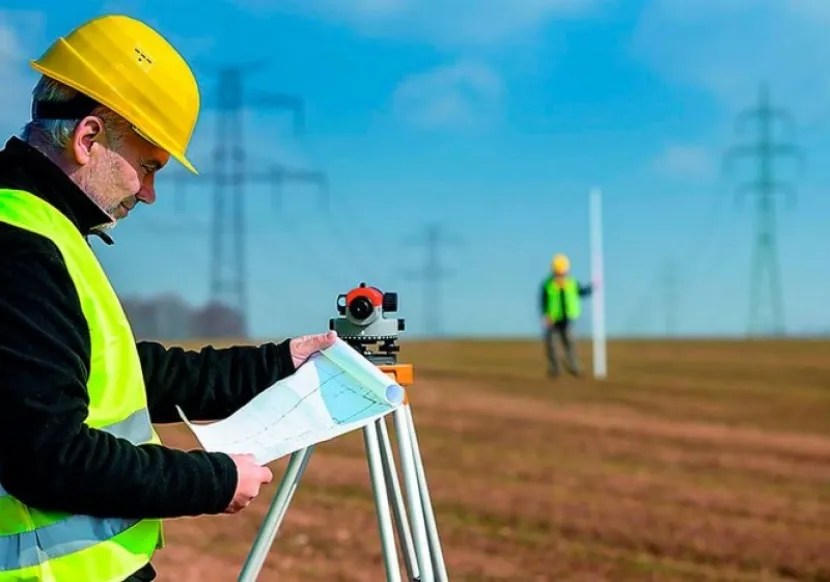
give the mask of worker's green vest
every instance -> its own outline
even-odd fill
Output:
[[[563,303],[561,293],[564,293],[564,304],[565,310],[564,315],[570,320],[576,320],[581,314],[581,299],[579,295],[579,287],[577,281],[571,277],[565,277],[563,287],[560,287],[552,276],[548,281],[546,286],[548,302],[547,309],[547,315],[555,322],[563,320]]]
[[[46,237],[56,244],[74,283],[89,329],[91,344],[90,368],[86,384],[89,398],[87,425],[137,444],[161,442],[150,421],[142,372],[133,333],[119,301],[103,270],[84,237],[67,218],[51,205],[30,193],[17,190],[0,189],[0,220]],[[149,562],[155,549],[163,545],[161,521],[155,519],[103,518],[40,510],[25,504],[8,493],[0,484],[0,582],[60,582],[67,581],[100,582],[120,582]]]

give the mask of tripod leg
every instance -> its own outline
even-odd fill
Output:
[[[393,507],[397,529],[409,581],[417,582],[420,578],[411,531],[407,516],[400,484],[394,462],[394,458],[385,418],[378,420],[378,434],[381,450],[381,455],[386,481],[389,491],[389,495],[393,497]]]
[[[423,461],[420,451],[412,410],[410,404],[405,404],[404,408],[409,427],[414,459],[416,467],[419,490],[423,503],[424,515],[436,576],[437,582],[448,582],[448,576],[433,508],[426,478]]]
[[[310,446],[292,454],[285,473],[252,547],[246,559],[237,582],[252,582],[256,580],[274,541],[292,498],[307,465],[314,447]]]
[[[376,423],[372,422],[363,429],[363,433],[369,467],[370,478],[374,495],[387,582],[401,582],[400,572],[392,522],[383,470]]]
[[[418,484],[418,476],[414,457],[410,430],[405,410],[402,406],[393,412],[399,447],[405,487],[409,503],[410,518],[413,528],[415,546],[422,582],[434,582],[432,563],[429,553],[429,546]]]
[[[280,508],[278,516],[276,526],[270,531],[270,535],[267,542],[269,548],[272,546],[277,535],[280,526],[288,509],[289,505],[294,493],[299,485],[300,480],[307,466],[314,447],[312,446],[307,449],[307,454],[305,454],[301,462],[300,467],[296,476],[292,482],[292,488],[286,501]],[[304,451],[298,451],[298,453],[302,453]]]

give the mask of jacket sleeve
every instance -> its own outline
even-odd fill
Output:
[[[548,308],[548,297],[547,284],[548,280],[547,279],[541,284],[540,288],[539,303],[540,315],[546,315]]]
[[[85,425],[89,402],[86,386],[90,362],[90,336],[75,288],[56,247],[47,239],[23,232],[14,236],[2,234],[4,253],[0,254],[0,447],[0,487],[26,504],[44,509],[101,516],[142,518],[191,516],[220,513],[227,507],[235,491],[237,478],[235,466],[228,455],[198,451],[187,452],[156,445],[136,445]]]
[[[275,382],[293,373],[295,369],[289,352],[289,339],[279,343],[266,343],[260,346],[241,346],[219,349],[208,346],[199,351],[190,351],[177,347],[167,348],[158,342],[142,341],[137,343],[147,391],[151,418],[155,423],[168,423],[181,421],[175,406],[179,406],[190,420],[213,420],[227,417]]]

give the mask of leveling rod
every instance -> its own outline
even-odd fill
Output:
[[[397,333],[405,328],[403,319],[392,320],[384,318],[385,312],[397,310],[397,294],[384,293],[363,283],[347,294],[338,296],[338,312],[346,317],[331,320],[330,327],[338,331],[338,335],[405,389],[404,403],[391,414],[396,433],[402,468],[403,490],[398,476],[385,416],[362,428],[370,478],[377,516],[387,582],[402,582],[395,533],[403,555],[408,582],[448,582],[448,576],[438,532],[408,393],[414,379],[413,365],[397,363]],[[256,581],[278,532],[313,450],[314,446],[292,453],[285,473],[240,574],[239,582]],[[381,343],[377,352],[370,351],[369,346]],[[390,496],[393,504],[390,513]]]

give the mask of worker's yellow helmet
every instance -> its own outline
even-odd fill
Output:
[[[76,28],[66,36],[58,38],[40,58],[30,63],[33,68],[44,75],[71,87],[125,118],[143,138],[166,151],[192,172],[198,173],[185,155],[198,118],[200,107],[200,95],[196,80],[188,64],[166,39],[147,25],[130,17],[119,15],[107,15],[92,19]]]
[[[568,272],[570,267],[570,263],[568,257],[563,254],[558,254],[553,257],[551,264],[552,269],[554,273],[559,274],[563,274]]]

